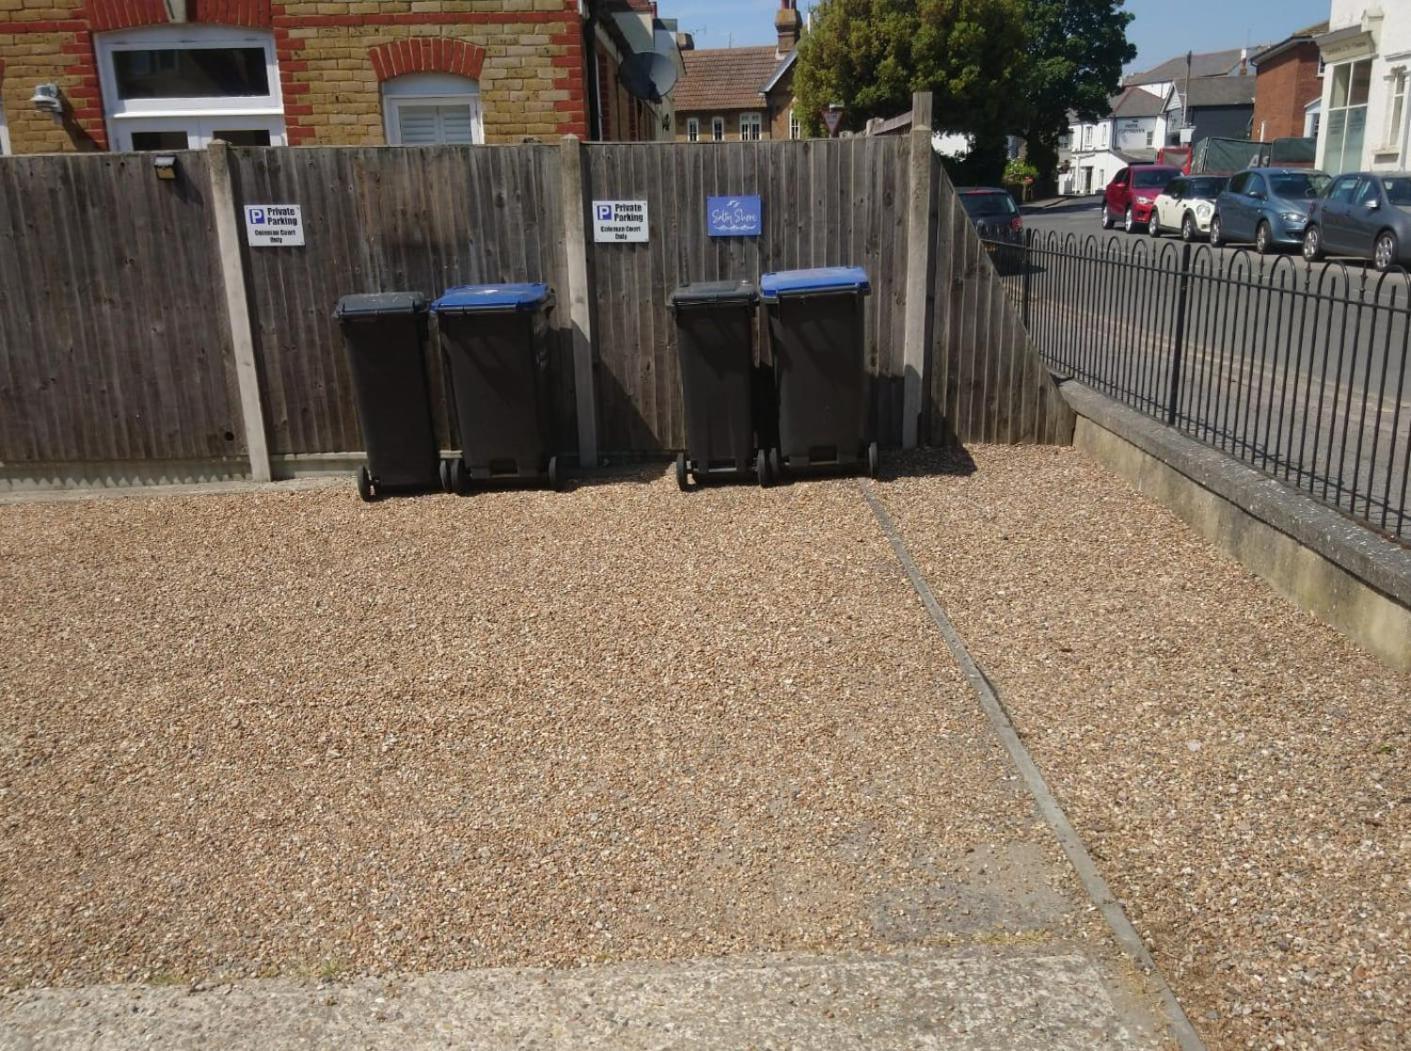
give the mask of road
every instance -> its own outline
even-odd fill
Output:
[[[1411,539],[1408,476],[1411,472],[1411,286],[1402,275],[1383,280],[1360,263],[1309,266],[1295,252],[1261,258],[1247,248],[1197,249],[1181,312],[1180,241],[1101,231],[1097,198],[1046,209],[1025,209],[1025,224],[1040,237],[1027,276],[1022,265],[1004,266],[1007,290],[1020,303],[1027,285],[1030,331],[1049,361],[1162,417],[1171,403],[1171,379],[1178,315],[1183,314],[1178,422],[1184,429],[1389,531]]]

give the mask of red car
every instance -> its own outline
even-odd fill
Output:
[[[1172,166],[1142,164],[1129,166],[1118,171],[1106,188],[1102,210],[1101,225],[1105,230],[1120,222],[1125,230],[1130,233],[1147,229],[1155,199],[1175,177],[1181,174],[1181,169]]]

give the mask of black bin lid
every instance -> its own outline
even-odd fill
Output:
[[[341,297],[335,310],[334,317],[341,320],[350,319],[373,319],[390,316],[401,316],[422,314],[427,311],[427,296],[418,292],[390,292],[386,293],[352,294]]]
[[[673,309],[743,305],[754,306],[759,300],[758,291],[753,283],[745,280],[733,281],[692,282],[679,287],[670,294],[668,302]]]

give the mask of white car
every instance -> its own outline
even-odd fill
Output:
[[[1159,237],[1164,233],[1179,234],[1184,241],[1192,241],[1208,237],[1216,200],[1228,181],[1226,176],[1195,175],[1176,177],[1154,201],[1149,227],[1152,237]]]

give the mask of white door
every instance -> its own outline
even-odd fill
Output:
[[[137,117],[114,121],[115,139],[111,145],[118,151],[199,149],[208,147],[212,141],[219,140],[238,146],[277,146],[286,144],[283,118],[232,115],[213,117]]]

